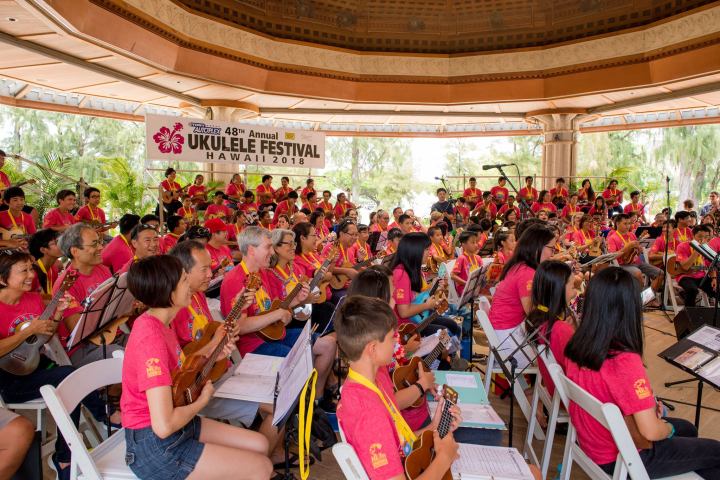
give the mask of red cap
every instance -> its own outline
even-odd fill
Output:
[[[217,218],[213,218],[205,222],[205,226],[212,234],[227,230],[227,225],[221,219]]]

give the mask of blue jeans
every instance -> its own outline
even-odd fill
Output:
[[[285,338],[279,341],[271,342],[265,342],[251,353],[279,357],[285,357],[289,353],[302,331],[302,329],[298,328],[296,329],[287,329],[286,332]]]
[[[201,418],[197,416],[187,424],[179,430],[163,440],[153,432],[151,427],[139,429],[125,429],[126,449],[125,461],[136,476],[143,480],[181,480],[187,478],[193,471],[202,453],[204,446],[199,440],[201,425]]]

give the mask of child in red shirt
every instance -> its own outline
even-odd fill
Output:
[[[482,259],[476,254],[479,250],[478,243],[478,234],[474,231],[463,231],[460,235],[458,240],[461,246],[463,251],[462,255],[458,258],[451,273],[451,277],[455,285],[458,295],[462,295],[466,282],[471,272],[479,268],[482,264]]]
[[[493,200],[498,207],[506,203],[508,196],[509,192],[505,185],[507,181],[505,177],[498,177],[498,185],[494,186],[490,191]]]
[[[396,320],[388,304],[377,298],[354,296],[348,298],[336,318],[335,327],[340,347],[350,362],[349,377],[343,387],[342,396],[337,409],[338,421],[347,441],[356,452],[370,480],[400,480],[405,478],[404,467],[404,456],[408,453],[419,432],[413,432],[399,412],[404,406],[394,394],[392,383],[386,366],[392,362],[395,345]],[[450,432],[443,439],[435,432],[434,437],[435,456],[421,478],[435,479],[440,478],[448,471],[457,454],[458,446]],[[456,429],[460,421],[458,407],[452,407],[453,419],[451,432]],[[440,415],[436,415],[434,422],[426,428],[436,430]],[[444,407],[442,400],[437,408]]]
[[[197,415],[209,402],[214,392],[212,382],[207,382],[187,406],[173,406],[172,395],[173,374],[180,368],[180,344],[170,324],[180,310],[190,305],[191,294],[189,281],[180,261],[174,257],[161,255],[146,258],[134,263],[128,272],[128,286],[133,295],[150,309],[136,319],[127,344],[123,365],[121,407],[123,412],[122,423],[125,429],[126,451],[126,462],[135,475],[144,479],[165,478],[158,473],[172,471],[181,479],[191,475],[201,478],[229,478],[268,479],[273,468],[268,457],[268,441],[260,434],[217,422]],[[234,347],[234,342],[228,342],[225,334],[213,337],[214,347],[226,342],[220,358],[228,358]],[[222,462],[212,461],[220,455],[224,456]]]
[[[608,267],[595,275],[590,282],[586,294],[582,320],[564,351],[566,355],[565,370],[567,377],[601,402],[616,404],[623,416],[632,418],[640,435],[653,444],[651,448],[639,450],[639,455],[650,478],[660,478],[694,471],[703,478],[720,478],[720,441],[697,438],[697,429],[687,420],[662,417],[663,408],[656,400],[643,362],[644,344],[640,292],[631,274],[618,267]],[[573,402],[569,409],[571,420],[577,431],[578,442],[583,451],[608,474],[613,475],[618,450],[610,432],[589,414]]]

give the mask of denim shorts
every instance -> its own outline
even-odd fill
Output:
[[[181,480],[187,478],[194,469],[202,453],[204,446],[199,440],[201,425],[201,418],[197,416],[181,429],[164,439],[157,436],[150,427],[134,430],[125,428],[126,450],[125,461],[135,475],[142,480]]]
[[[252,353],[270,356],[281,357],[286,357],[302,332],[302,329],[299,328],[295,329],[287,329],[285,338],[279,341],[265,342],[252,352]]]

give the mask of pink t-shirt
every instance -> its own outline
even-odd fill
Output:
[[[230,217],[232,214],[230,210],[227,206],[223,205],[217,205],[213,203],[208,206],[205,213],[205,219],[208,220],[212,218],[217,218]]]
[[[272,223],[273,225],[277,224],[280,215],[284,214],[290,217],[299,210],[296,204],[291,205],[289,201],[284,201],[278,204],[275,210]]]
[[[556,361],[565,370],[566,358],[564,352],[566,346],[574,334],[574,329],[571,324],[566,321],[555,321],[552,330],[550,337],[550,349]],[[546,365],[540,357],[538,365],[545,385],[550,396],[554,395],[555,387]],[[541,327],[542,336],[546,336],[547,323]],[[545,344],[544,340],[538,343]]]
[[[103,225],[106,221],[106,216],[104,211],[100,208],[92,208],[88,205],[84,205],[86,206],[81,207],[76,214],[76,218],[78,221],[91,222],[97,222]]]
[[[602,403],[612,403],[618,406],[623,416],[628,416],[652,408],[656,405],[652,389],[641,356],[635,353],[624,352],[605,360],[599,371],[579,367],[571,360],[566,361],[565,372],[568,378],[587,391]],[[615,462],[618,450],[610,432],[589,414],[578,407],[575,403],[571,403],[569,410],[571,420],[577,431],[578,441],[583,451],[596,463],[601,465]]]
[[[341,399],[337,407],[337,419],[346,437],[347,442],[352,446],[359,458],[363,468],[371,480],[385,480],[405,473],[401,454],[399,437],[392,417],[377,394],[366,387],[354,382],[347,382],[343,387]],[[396,405],[393,386],[386,368],[382,367],[377,370],[376,384],[387,400]]]
[[[69,212],[61,212],[59,208],[55,208],[46,213],[43,223],[43,228],[55,227],[72,225],[77,222],[74,216]]]
[[[664,235],[656,238],[650,250],[651,253],[664,253],[666,244],[665,240]],[[671,253],[675,252],[678,244],[677,240],[673,237],[668,246],[668,252]]]
[[[16,332],[16,328],[22,323],[31,321],[41,315],[45,307],[40,294],[33,292],[26,292],[21,297],[18,303],[13,305],[0,302],[0,338],[6,338],[11,336]]]
[[[595,237],[594,231],[588,231],[587,233],[581,230],[576,230],[572,235],[572,240],[576,245],[581,246],[587,245],[591,243]]]
[[[617,231],[613,230],[608,234],[606,239],[608,252],[617,252],[623,249],[627,243],[637,240],[637,237],[632,232],[622,235]],[[637,264],[641,263],[640,256],[636,254],[631,264]],[[617,259],[618,264],[622,265],[626,263],[620,256]]]
[[[180,310],[171,323],[171,327],[175,333],[180,344],[183,347],[192,341],[199,339],[192,336],[194,318],[188,307]],[[198,292],[193,295],[191,302],[191,306],[198,315],[204,315],[208,321],[214,321],[208,305],[204,292]]]
[[[160,254],[164,254],[170,251],[177,243],[179,238],[176,234],[169,233],[162,237],[159,242]]]
[[[536,213],[540,211],[540,210],[544,210],[550,212],[557,212],[557,207],[552,203],[546,203],[534,202],[531,208],[532,212]]]
[[[273,203],[274,199],[275,189],[272,187],[267,187],[263,184],[259,184],[256,188],[256,196],[259,203],[265,204],[269,204]],[[261,202],[261,194],[270,194],[263,198]]]
[[[516,327],[522,323],[525,316],[525,311],[522,304],[521,299],[526,297],[530,297],[532,292],[532,284],[535,270],[525,264],[517,264],[507,273],[503,280],[498,283],[496,289],[491,306],[489,317],[490,322],[496,330],[504,330]]]
[[[711,239],[708,243],[709,247],[713,249],[716,253],[720,253],[720,237],[716,237]]]
[[[211,259],[211,269],[215,269],[219,267],[224,259],[228,259],[226,260],[229,261],[228,265],[232,265],[232,253],[229,247],[225,245],[222,245],[216,248],[209,244],[206,244],[206,250],[210,253]]]
[[[705,267],[709,267],[711,264],[700,255],[695,261],[694,270],[689,273],[676,276],[675,279],[678,281],[684,277],[699,279],[705,277]],[[679,263],[683,263],[689,259],[693,251],[690,245],[690,242],[683,242],[678,245],[676,249],[676,261]],[[703,267],[703,270],[698,268]]]
[[[98,286],[112,276],[108,268],[101,264],[95,266],[89,276],[76,271],[71,265],[63,271],[55,282],[53,288],[53,294],[58,290],[68,272],[73,271],[77,272],[77,277],[74,283],[66,292],[72,296],[74,300],[63,313],[63,317],[67,318],[75,314],[80,314],[84,310],[82,303]],[[70,333],[62,322],[58,329],[58,333],[61,343],[65,345]]]
[[[122,394],[120,403],[122,412],[122,424],[124,428],[135,429],[141,429],[151,426],[151,418],[146,394],[147,390],[157,387],[172,386],[172,373],[180,367],[180,357],[181,349],[174,331],[155,317],[143,312],[135,321],[125,349],[125,353],[122,371]]]
[[[296,255],[293,264],[294,271],[297,276],[303,276],[312,279],[316,273],[317,269],[320,268],[325,260],[325,258],[315,253],[305,253],[307,254]],[[331,289],[328,285],[326,288],[326,299],[330,299],[332,295]]]
[[[32,216],[21,212],[17,215],[11,218],[11,214],[9,210],[0,211],[0,227],[9,230],[16,228],[22,230],[27,234],[34,234],[36,231],[36,227],[33,221]],[[13,225],[13,219],[15,223]]]
[[[128,242],[120,234],[112,239],[108,245],[104,247],[101,255],[103,264],[114,272],[118,272],[125,264],[133,258],[134,253]]]
[[[482,259],[477,255],[472,255],[472,262],[470,257],[467,253],[463,253],[457,260],[454,266],[452,273],[456,275],[466,282],[471,271],[473,271],[481,266]],[[455,287],[458,295],[462,295],[465,285],[463,284],[456,284]]]
[[[394,285],[393,298],[395,301],[395,313],[400,324],[411,323],[410,318],[402,318],[398,312],[397,305],[410,305],[415,296],[415,292],[412,291],[410,278],[403,266],[399,265],[393,270],[393,287]]]
[[[222,316],[227,316],[232,308],[232,302],[235,297],[246,284],[246,276],[241,265],[237,265],[234,269],[227,273],[221,285],[220,293],[221,309]],[[270,300],[281,299],[285,298],[285,291],[282,284],[270,270],[264,269],[259,272],[261,280],[261,288]],[[259,336],[255,332],[241,335],[237,343],[238,349],[243,356],[247,353],[255,351],[265,341]],[[257,303],[253,303],[248,309],[248,316],[258,316],[261,311]],[[265,310],[270,306],[265,304],[262,309]]]

